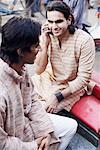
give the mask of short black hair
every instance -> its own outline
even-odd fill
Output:
[[[50,11],[58,11],[62,13],[66,19],[67,20],[71,15],[72,20],[71,23],[72,24],[68,26],[68,29],[70,34],[74,34],[75,30],[74,23],[74,16],[73,16],[71,8],[64,2],[63,1],[59,1],[55,0],[57,1],[50,1],[47,6],[46,9],[46,19],[47,17],[47,12]]]
[[[36,21],[32,20],[29,18],[21,17],[21,16],[19,17],[14,17],[9,20],[8,20],[6,24],[2,26],[2,38],[0,52],[0,58],[1,58],[5,61],[10,61],[10,63],[18,63],[18,57],[19,57],[16,50],[20,48],[22,52],[26,51],[30,51],[31,46],[36,44],[39,43],[39,37],[41,30],[41,24]]]

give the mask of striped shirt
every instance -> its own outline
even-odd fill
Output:
[[[60,48],[58,39],[56,37],[52,37],[51,40],[51,48],[50,52],[48,52],[50,63],[47,67],[45,71],[40,75],[35,74],[32,78],[33,84],[34,82],[36,92],[40,95],[40,100],[41,100],[45,101],[48,106],[48,100],[51,95],[69,87],[70,87],[71,93],[71,94],[62,101],[59,104],[56,111],[58,111],[63,108],[67,109],[69,111],[74,103],[79,100],[81,95],[82,96],[85,92],[85,88],[87,87],[88,83],[90,80],[94,62],[95,54],[95,49],[94,42],[91,36],[85,32],[79,29],[75,31],[74,35],[70,35],[68,39],[66,36],[63,38],[61,48]]]
[[[41,106],[41,105],[37,99],[36,93],[34,92],[34,88],[32,83],[29,78],[26,70],[23,71],[23,75],[22,76],[18,75],[16,71],[12,69],[9,65],[2,60],[0,60],[0,150],[37,150],[37,145],[35,141],[33,140],[48,133],[50,133],[54,131],[52,123],[44,109]],[[56,148],[58,144],[52,144],[58,142],[57,138],[54,136],[53,138],[52,136],[51,146],[51,150],[53,149],[56,150]]]

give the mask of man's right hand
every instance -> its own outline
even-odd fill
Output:
[[[48,134],[44,137],[37,138],[35,141],[37,142],[37,143],[39,150],[49,150],[50,143],[51,139],[51,135],[49,134]]]
[[[43,137],[40,137],[35,140],[38,146],[38,149],[43,139]]]
[[[51,30],[49,28],[48,24],[46,22],[42,27],[42,33],[40,37],[40,45],[42,50],[47,49],[48,49],[48,47],[51,41],[49,34],[49,32],[51,32]]]

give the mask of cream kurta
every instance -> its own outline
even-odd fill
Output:
[[[74,35],[70,35],[68,39],[66,38],[68,37],[63,38],[61,48],[60,48],[58,39],[54,37],[51,37],[52,42],[51,46],[51,50],[48,53],[49,57],[50,65],[48,65],[45,71],[40,75],[35,75],[31,78],[35,86],[35,89],[40,96],[41,96],[40,99],[46,101],[46,104],[48,104],[48,97],[56,92],[61,91],[66,88],[70,86],[71,94],[71,95],[67,97],[61,102],[59,104],[56,111],[58,111],[63,108],[70,110],[70,109],[75,102],[78,101],[85,91],[84,88],[86,88],[91,77],[91,73],[93,68],[95,53],[95,49],[94,42],[91,36],[83,31],[79,29],[77,29]]]
[[[36,99],[36,95],[34,91],[34,88],[31,82],[26,73],[26,71],[24,71],[23,76],[19,76],[16,71],[9,67],[4,61],[0,60],[0,150],[37,150],[37,145],[34,139],[39,138],[37,137],[43,136],[47,133],[49,133],[53,132],[53,126],[47,114],[41,106],[39,101],[37,100]],[[54,137],[52,137],[51,145],[51,146],[50,150],[56,150],[58,140]],[[56,143],[54,144],[52,144],[52,143]]]

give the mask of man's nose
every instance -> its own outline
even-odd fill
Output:
[[[57,28],[58,27],[57,23],[53,22],[52,25],[53,28]]]

